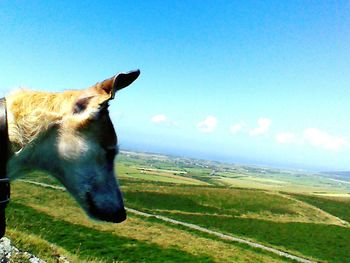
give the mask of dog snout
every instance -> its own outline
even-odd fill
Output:
[[[88,214],[92,217],[96,219],[108,222],[116,223],[120,223],[126,220],[127,216],[126,211],[124,207],[124,205],[118,206],[109,207],[97,205],[92,196],[89,192],[86,195],[86,199],[88,207]]]

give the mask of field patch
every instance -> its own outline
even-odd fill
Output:
[[[252,189],[258,189],[272,191],[281,191],[293,193],[321,193],[327,195],[340,194],[342,195],[347,194],[345,188],[344,190],[335,188],[331,185],[321,184],[314,182],[314,184],[308,183],[300,183],[296,184],[292,182],[266,178],[261,178],[246,176],[241,176],[237,177],[220,177],[215,179],[220,182],[229,187],[236,187]]]
[[[350,229],[344,227],[332,225],[307,223],[295,223],[297,222],[281,223],[256,219],[230,218],[231,219],[219,217],[213,215],[199,216],[180,214],[172,214],[164,213],[165,216],[169,216],[178,220],[188,222],[226,233],[238,235],[243,237],[247,237],[265,244],[273,245],[283,250],[290,251],[298,255],[302,255],[329,262],[335,262],[340,263],[347,262],[349,258],[350,244]]]
[[[349,224],[350,220],[350,198],[338,197],[315,196],[309,195],[301,195],[293,194],[294,197],[321,209],[333,215],[338,217],[343,220],[347,221]]]
[[[286,196],[276,193],[258,190],[238,189],[229,189],[213,187],[196,187],[164,185],[144,184],[140,185],[136,184],[124,184],[123,189],[124,196],[129,206],[138,209],[146,211],[155,211],[159,212],[163,210],[169,213],[200,214],[205,215],[209,214],[224,217],[230,217],[254,218],[282,222],[307,222],[343,225],[340,220],[317,209],[312,206]]]
[[[278,193],[267,192],[259,190],[237,189],[229,189],[213,187],[197,187],[177,186],[163,186],[151,187],[153,190],[147,190],[147,184],[141,187],[128,185],[124,189],[125,196],[129,206],[152,213],[159,214],[182,221],[191,223],[222,232],[250,238],[259,242],[272,245],[299,255],[304,255],[331,262],[344,262],[349,255],[350,243],[350,228],[344,227],[338,219],[320,210],[314,206]],[[334,256],[334,251],[342,251]]]
[[[186,176],[186,174],[180,175],[179,176],[179,172],[170,170],[152,169],[147,169],[143,168],[143,169],[132,167],[125,166],[121,165],[120,168],[118,165],[117,172],[119,179],[127,178],[131,178],[145,180],[149,181],[162,182],[179,184],[202,185],[208,185],[208,183]]]

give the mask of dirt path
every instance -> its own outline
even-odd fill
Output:
[[[218,237],[221,239],[232,241],[247,245],[251,247],[258,248],[278,255],[282,257],[288,258],[302,263],[316,263],[316,262],[297,256],[288,253],[274,248],[244,239],[240,238],[230,235],[225,234],[205,228],[192,224],[176,220],[166,217],[160,215],[156,215],[143,212],[130,208],[126,208],[127,211],[140,216],[156,218],[163,221],[174,224],[183,226],[192,229]],[[20,181],[40,186],[57,190],[66,191],[64,187],[56,186],[43,183],[35,182],[36,181],[24,180],[20,179],[17,181]]]

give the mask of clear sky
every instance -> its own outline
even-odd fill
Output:
[[[23,86],[39,90],[56,91],[74,88],[84,88],[113,75],[117,72],[140,68],[141,76],[134,84],[118,93],[111,107],[111,114],[115,124],[121,148],[166,153],[235,162],[323,170],[350,170],[350,1],[344,1],[177,1],[164,0],[158,1],[7,1],[1,0],[0,5],[0,93],[4,95],[11,90]]]

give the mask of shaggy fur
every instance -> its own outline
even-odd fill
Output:
[[[8,117],[9,137],[13,147],[13,150],[17,151],[34,140],[40,133],[48,129],[49,126],[62,120],[64,115],[68,114],[69,110],[71,109],[74,102],[77,98],[79,92],[51,93],[38,92],[27,90],[19,90],[7,96]]]
[[[30,143],[40,134],[46,130],[51,126],[57,123],[64,121],[68,122],[65,126],[71,125],[72,129],[78,126],[84,126],[89,119],[93,118],[93,114],[99,111],[100,105],[107,101],[111,96],[110,94],[101,92],[102,83],[98,83],[87,90],[72,90],[59,93],[40,92],[28,90],[17,90],[6,97],[8,113],[8,119],[9,135],[11,146],[13,151],[18,151]],[[84,114],[74,114],[73,109],[77,101],[88,98],[89,102],[89,112]]]

